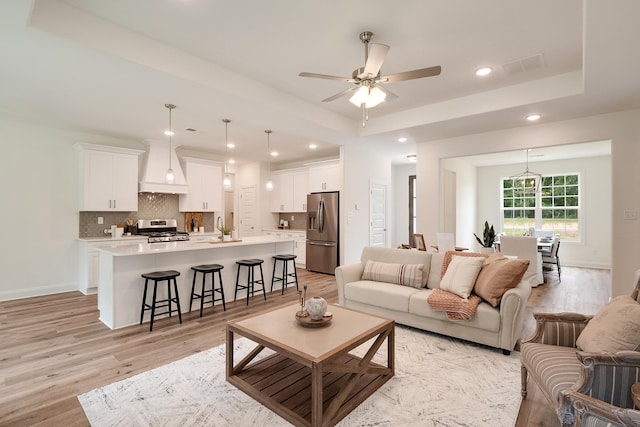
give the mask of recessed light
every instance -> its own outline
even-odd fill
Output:
[[[403,143],[407,141],[409,139],[405,137],[401,137],[397,139],[398,142]]]
[[[164,130],[164,134],[168,136],[172,136],[175,135],[175,132],[174,132],[170,130],[166,130],[165,132]]]
[[[480,67],[482,68],[478,68],[475,72],[476,76],[482,77],[485,76],[489,75],[492,71],[492,68],[490,67]]]
[[[535,121],[539,120],[542,116],[541,115],[536,113],[537,114],[531,114],[526,117],[526,120],[531,121]]]
[[[229,158],[228,163],[233,164],[235,164],[235,160],[234,159],[230,159]]]
[[[311,149],[316,149],[317,147],[318,146],[314,143],[310,143],[308,147]]]
[[[272,157],[276,157],[280,154],[276,151],[272,151],[271,154]]]
[[[235,144],[230,142],[231,143],[227,143],[227,147],[230,148],[235,148]]]

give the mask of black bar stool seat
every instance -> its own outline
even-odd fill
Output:
[[[180,304],[176,277],[180,276],[180,272],[173,270],[166,271],[157,271],[140,275],[145,279],[145,284],[142,302],[140,320],[140,324],[142,324],[145,311],[151,310],[150,321],[150,332],[153,328],[154,318],[166,314],[172,315],[172,303],[176,304],[180,325],[182,322]],[[158,299],[157,290],[158,282],[167,281],[167,299]],[[149,280],[153,280],[153,298],[150,305],[146,302],[147,298],[148,284]],[[173,281],[175,297],[172,296],[171,283]],[[155,311],[166,307],[167,311],[160,312]]]
[[[283,296],[288,284],[295,283],[297,291],[299,289],[298,284],[297,274],[295,264],[296,255],[288,254],[279,254],[272,257],[273,259],[273,269],[271,285],[271,291],[273,291],[274,283],[279,281],[282,282],[282,294]],[[282,262],[282,276],[276,276],[276,273],[278,261]],[[292,272],[289,272],[288,266],[291,261],[292,265]],[[293,278],[293,281],[288,279]]]
[[[264,298],[266,301],[266,292],[263,274],[262,264],[265,261],[261,259],[244,259],[235,262],[238,266],[236,278],[234,301],[236,300],[238,291],[245,289],[247,290],[247,306],[249,303],[249,298],[253,296],[255,292],[255,284],[261,285]],[[247,267],[247,281],[246,285],[240,284],[240,271],[242,267]],[[255,267],[259,267],[260,271],[260,280],[256,280],[255,275]]]
[[[219,264],[206,264],[190,267],[193,272],[193,277],[190,302],[189,307],[189,311],[191,311],[194,299],[200,299],[200,317],[203,317],[203,307],[206,299],[209,298],[212,306],[213,307],[216,301],[221,301],[223,306],[223,311],[226,311],[226,308],[221,271],[225,267]],[[197,273],[202,273],[202,283],[200,293],[199,295],[195,290]],[[207,274],[211,274],[211,289],[206,289],[205,285]],[[217,272],[219,288],[215,288],[215,274]],[[216,294],[221,295],[216,299]]]

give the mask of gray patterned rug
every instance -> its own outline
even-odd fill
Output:
[[[513,426],[520,406],[520,373],[519,352],[505,357],[500,351],[408,328],[396,326],[396,375],[337,425],[344,427],[382,426]],[[289,426],[290,424],[225,381],[225,350],[223,345],[124,380],[81,394],[78,398],[92,426]],[[237,354],[245,354],[254,344],[243,338],[236,341]]]

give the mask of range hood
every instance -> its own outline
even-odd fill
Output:
[[[169,143],[149,140],[144,141],[148,148],[146,153],[143,157],[142,172],[139,184],[139,192],[146,192],[184,194],[188,194],[188,187],[180,162],[174,149],[169,147]],[[167,184],[165,181],[166,172],[169,167],[169,154],[171,157],[171,167],[174,172],[174,184]]]

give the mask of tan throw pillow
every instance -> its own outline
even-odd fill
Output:
[[[520,259],[509,259],[499,253],[494,253],[487,258],[476,280],[473,292],[495,307],[499,305],[503,295],[508,290],[516,287],[521,280],[529,265],[530,260]]]
[[[626,350],[633,351],[640,351],[640,304],[629,295],[615,297],[597,313],[588,323],[585,328],[580,334],[576,342],[578,349],[588,352],[601,353],[613,353]]]
[[[423,264],[399,264],[378,262],[367,260],[363,271],[362,280],[369,280],[396,284],[418,288],[422,288],[423,284],[422,280]]]
[[[448,291],[466,299],[469,297],[474,286],[477,277],[481,269],[485,259],[484,257],[476,257],[454,256],[449,265],[445,274],[440,283],[440,289]]]
[[[489,256],[486,254],[471,252],[447,251],[444,256],[441,272],[441,278],[444,277],[448,267],[454,257],[458,256],[459,257],[483,257],[485,258]]]

